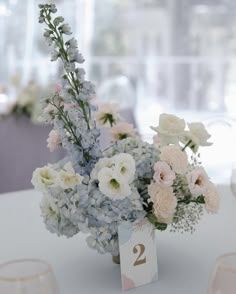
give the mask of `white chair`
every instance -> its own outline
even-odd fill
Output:
[[[213,142],[213,146],[206,148],[207,147],[201,148],[201,158],[209,174],[213,181],[220,183],[229,183],[231,175],[233,162],[236,162],[236,120],[230,117],[221,115],[217,115],[203,121],[208,131],[212,136],[209,141]]]

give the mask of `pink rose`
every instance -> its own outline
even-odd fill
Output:
[[[220,197],[218,192],[215,186],[212,182],[209,182],[208,186],[206,190],[206,193],[204,194],[205,198],[205,205],[207,212],[214,213],[216,213],[218,211],[220,202]]]
[[[209,184],[209,180],[208,176],[205,171],[203,167],[197,167],[191,171],[187,174],[188,188],[189,186],[190,191],[194,196],[198,196],[205,193]]]
[[[161,151],[160,159],[165,162],[169,164],[171,167],[176,173],[183,174],[186,172],[188,165],[188,159],[186,153],[183,151],[177,146],[173,145],[169,145],[162,148]]]
[[[150,196],[150,198],[153,203],[153,207],[155,216],[156,216],[158,221],[163,223],[170,224],[172,221],[176,210],[177,204],[177,199],[174,194],[173,191],[172,187],[164,188],[164,189],[159,187],[157,183],[151,183],[148,187],[148,192]]]
[[[169,165],[165,162],[163,162],[159,161],[155,163],[154,168],[155,172],[153,178],[159,186],[163,188],[172,186],[173,183],[175,179],[175,174],[171,169]]]

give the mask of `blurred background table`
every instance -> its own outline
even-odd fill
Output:
[[[1,239],[0,254],[0,263],[13,259],[26,258],[39,258],[48,261],[52,266],[59,283],[61,294],[94,293],[110,294],[117,293],[122,293],[120,277],[120,267],[112,263],[110,255],[101,255],[89,248],[86,243],[84,234],[80,234],[70,239],[60,238],[48,232],[45,228],[40,213],[39,204],[41,197],[38,192],[30,190],[0,195],[0,235]],[[193,235],[187,234],[182,235],[177,233],[161,232],[156,232],[159,275],[159,281],[136,289],[134,293],[188,294],[202,294],[207,292],[208,281],[215,259],[220,255],[226,252],[236,251],[236,199],[232,196],[229,187],[219,187],[222,200],[220,210],[217,215],[204,217]]]
[[[0,121],[0,193],[32,188],[32,186],[30,181],[35,168],[45,165],[49,162],[52,163],[57,161],[62,158],[64,153],[62,150],[58,150],[52,153],[48,150],[46,140],[50,131],[52,126],[41,125],[32,123],[27,117],[21,117],[17,118],[13,116],[10,116]]]

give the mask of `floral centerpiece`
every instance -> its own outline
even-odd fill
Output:
[[[37,119],[42,111],[39,101],[41,96],[44,95],[46,96],[54,90],[59,92],[61,88],[57,85],[51,83],[45,86],[41,85],[34,80],[30,80],[24,86],[22,83],[19,74],[15,74],[11,76],[9,86],[3,88],[4,92],[5,93],[9,92],[9,96],[10,95],[16,98],[11,101],[7,102],[5,111],[1,113],[1,117],[15,116],[17,118],[21,117],[25,117],[29,118],[34,122],[38,124]]]
[[[153,145],[145,142],[138,136],[132,126],[124,122],[120,122],[120,118],[115,107],[111,105],[102,106],[98,109],[90,102],[95,93],[93,85],[85,79],[85,72],[81,65],[85,60],[78,50],[76,39],[66,37],[71,34],[70,26],[65,23],[62,16],[52,17],[57,10],[54,4],[39,5],[40,11],[39,22],[47,25],[44,35],[48,44],[52,47],[52,61],[60,59],[64,66],[65,72],[61,79],[62,91],[42,101],[44,108],[43,118],[45,122],[53,125],[53,130],[50,134],[48,142],[51,149],[61,146],[67,150],[68,157],[54,165],[49,165],[36,169],[33,174],[32,181],[35,188],[43,194],[41,205],[42,215],[47,228],[50,232],[71,237],[80,232],[90,233],[87,239],[88,245],[102,253],[110,253],[114,256],[119,256],[118,237],[118,225],[124,221],[133,222],[147,218],[157,230],[186,231],[193,232],[204,211],[215,213],[219,205],[219,197],[215,187],[199,161],[198,151],[200,146],[211,145],[208,141],[210,136],[202,123],[187,123],[182,119],[170,114],[162,114],[159,119],[159,125],[152,128],[155,133]],[[100,131],[97,125],[106,125],[111,128],[113,140],[110,146],[105,150],[101,150],[99,142]]]

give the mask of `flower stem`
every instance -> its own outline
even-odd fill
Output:
[[[186,145],[182,148],[182,151],[186,151],[185,150],[192,142],[192,140],[189,140]]]

